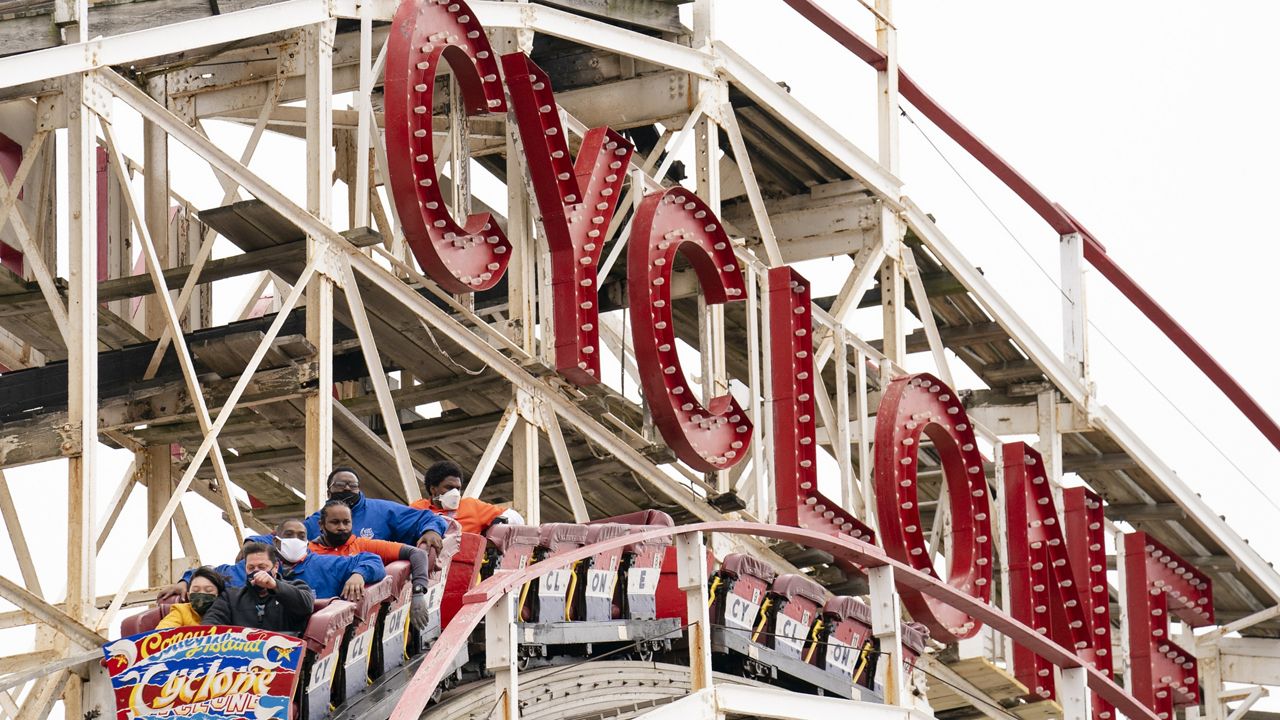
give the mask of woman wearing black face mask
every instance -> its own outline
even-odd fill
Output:
[[[175,604],[167,615],[157,624],[157,629],[163,629],[199,625],[204,614],[218,597],[225,591],[225,578],[210,566],[203,566],[193,571],[188,592],[188,602]]]

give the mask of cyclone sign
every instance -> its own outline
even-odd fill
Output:
[[[103,664],[111,679],[119,720],[152,717],[173,717],[216,720],[288,720],[304,648],[302,640],[272,632],[231,626],[207,626],[160,630],[119,639],[103,646]]]

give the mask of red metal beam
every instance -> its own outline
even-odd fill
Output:
[[[1087,686],[1112,703],[1123,715],[1136,720],[1159,720],[1153,712],[1098,670],[1084,664],[1079,656],[1005,614],[998,608],[981,601],[925,573],[888,558],[881,549],[847,536],[836,536],[813,530],[742,522],[723,521],[672,527],[657,527],[557,554],[520,570],[492,576],[464,596],[462,608],[437,640],[404,691],[389,720],[418,720],[450,664],[489,610],[506,594],[519,589],[526,583],[552,571],[569,567],[576,561],[632,543],[702,531],[765,537],[788,541],[827,552],[837,560],[867,567],[893,565],[896,585],[926,593],[986,623],[1059,667],[1070,668],[1084,666],[1088,675]]]
[[[988,169],[1060,234],[1079,232],[1086,238],[1085,258],[1199,368],[1250,421],[1276,449],[1280,451],[1280,426],[1224,367],[1215,359],[1165,310],[1106,254],[1105,248],[1067,211],[1049,198],[933,99],[906,73],[899,68],[899,93],[932,122]],[[817,5],[816,0],[782,0],[789,6],[856,56],[877,70],[883,70],[887,64],[886,55]]]

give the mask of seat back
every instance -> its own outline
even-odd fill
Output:
[[[122,619],[121,628],[121,633],[123,637],[149,632],[155,630],[158,624],[170,611],[175,603],[169,602],[164,602]]]
[[[835,596],[825,603],[822,615],[824,626],[821,636],[826,644],[825,651],[815,652],[810,660],[813,664],[826,670],[830,673],[849,678],[856,684],[871,688],[874,681],[874,664],[876,644],[871,632],[871,619],[870,608],[859,599],[847,596]]]
[[[578,581],[575,573],[578,563],[573,566],[552,571],[533,582],[530,593],[523,594],[528,604],[520,609],[521,619],[541,623],[576,620],[574,596]],[[579,548],[587,543],[588,529],[586,525],[566,523],[547,523],[539,526],[539,541],[535,556],[538,560],[569,550]]]
[[[321,609],[314,610],[302,636],[306,646],[297,693],[298,719],[303,720],[321,720],[328,716],[335,679],[341,658],[344,641],[348,638],[348,632],[355,619],[355,604],[335,598],[317,604]]]
[[[441,608],[446,582],[453,559],[461,548],[462,538],[461,526],[452,518],[445,517],[446,529],[439,552],[434,553],[432,565],[428,575],[427,600],[429,613],[427,625],[416,633],[417,637],[410,642],[412,646],[425,650],[442,632]]]
[[[723,625],[728,629],[754,633],[758,624],[758,617],[766,599],[766,593],[777,574],[772,567],[760,560],[745,554],[733,553],[727,555],[712,579],[712,586],[716,589],[711,609],[712,623]]]
[[[533,526],[498,524],[490,527],[486,532],[487,546],[482,576],[486,578],[497,572],[501,572],[522,569],[532,562],[539,542],[539,527]]]
[[[400,667],[404,663],[408,637],[409,612],[412,588],[410,582],[410,564],[406,561],[396,561],[386,566],[387,577],[382,581],[389,583],[389,595],[379,615],[375,632],[375,641],[370,655],[369,676],[375,679],[395,668]]]
[[[371,653],[375,643],[379,617],[385,605],[391,600],[393,587],[392,578],[385,578],[379,582],[366,586],[364,594],[359,601],[354,602],[354,614],[349,631],[340,651],[340,662],[332,692],[332,705],[337,706],[361,692],[367,683]]]
[[[596,552],[583,563],[580,570],[581,595],[584,619],[590,621],[603,621],[621,616],[622,594],[618,581],[625,547],[620,545],[615,548]],[[591,545],[631,534],[635,526],[613,523],[599,523],[588,526],[587,544]]]
[[[480,575],[482,565],[486,559],[487,540],[484,536],[470,533],[462,533],[458,550],[453,556],[446,576],[440,614],[442,627],[446,627],[461,607],[463,597],[470,588],[475,585]]]
[[[774,602],[770,625],[771,635],[770,640],[774,649],[794,658],[803,659],[808,646],[816,647],[812,631],[826,601],[826,591],[817,583],[802,575],[796,574],[785,574],[776,578],[771,586],[770,595]]]

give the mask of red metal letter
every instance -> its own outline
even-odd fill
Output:
[[[801,275],[789,267],[770,268],[768,275],[769,311],[769,328],[771,341],[771,387],[772,391],[775,485],[778,523],[833,533],[844,533],[868,542],[874,542],[874,532],[860,520],[821,493],[817,488],[815,402],[811,296],[809,284]]]
[[[432,112],[435,77],[441,60],[447,60],[460,86],[470,116],[507,110],[495,58],[485,32],[464,0],[452,0],[444,4],[422,0],[404,0],[397,9],[388,39],[385,88],[387,149],[390,185],[407,242],[424,271],[449,291],[457,293],[488,289],[500,280],[509,261],[510,243],[488,213],[470,215],[462,227],[453,219],[442,196],[434,159]]]
[[[1211,579],[1154,539],[1141,532],[1125,535],[1124,542],[1125,587],[1129,629],[1128,643],[1132,683],[1130,689],[1136,698],[1152,709],[1163,720],[1171,720],[1175,707],[1199,705],[1198,666],[1194,656],[1173,642],[1168,633],[1168,613],[1172,611],[1191,628],[1215,624]]]
[[[633,148],[630,143],[608,127],[590,129],[585,136],[575,164],[570,162],[568,145],[547,75],[522,52],[503,55],[502,64],[524,147],[532,185],[549,246],[551,261],[556,370],[579,386],[599,383],[597,269],[606,231],[615,212]]]
[[[1078,503],[1075,533],[1064,537],[1041,455],[1021,442],[1004,445],[1003,457],[1010,591],[1013,617],[1051,638],[1055,642],[1072,650],[1110,676],[1109,604],[1105,582],[1105,551],[1102,546],[1100,502],[1089,508],[1082,488],[1075,488],[1074,503]],[[1023,646],[1014,647],[1014,665],[1017,678],[1030,689],[1036,699],[1055,697],[1053,665]],[[1114,709],[1104,703],[1093,707],[1094,718],[1111,719]],[[1096,622],[1089,616],[1102,607],[1101,624],[1107,628],[1103,633],[1095,633]],[[1095,585],[1094,569],[1101,574],[1101,598],[1094,598],[1090,591]],[[1088,529],[1089,513],[1096,513],[1097,528]],[[1089,544],[1096,539],[1096,548]]]
[[[678,187],[646,196],[636,214],[628,249],[628,295],[633,339],[642,388],[656,424],[668,445],[690,466],[704,472],[727,469],[746,457],[753,424],[730,394],[714,397],[704,407],[693,395],[679,361],[670,304],[672,268],[678,251],[696,272],[708,305],[744,299],[744,281],[728,238],[718,219],[693,192]]]
[[[931,374],[919,374],[895,378],[884,393],[876,418],[875,473],[879,534],[886,551],[896,559],[937,577],[921,528],[917,487],[917,446],[922,435],[928,435],[940,459],[947,487],[951,521],[951,535],[948,543],[949,584],[985,602],[990,602],[993,549],[988,495],[982,456],[977,448],[969,418],[952,390]],[[913,619],[927,625],[933,637],[947,643],[974,636],[982,625],[977,619],[911,588],[898,589]]]

